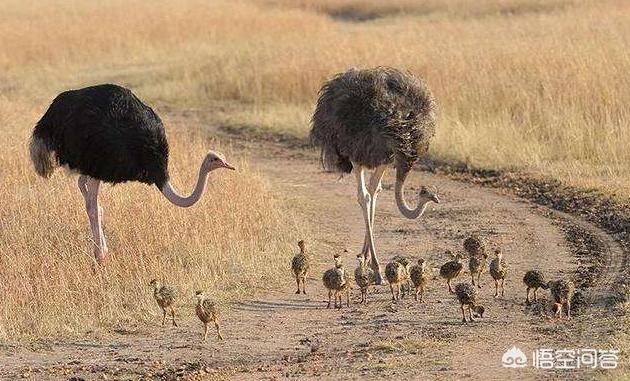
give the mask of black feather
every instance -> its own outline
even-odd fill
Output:
[[[154,184],[161,188],[168,180],[168,146],[162,122],[153,110],[142,102],[128,89],[116,85],[104,84],[101,85],[63,92],[57,96],[34,129],[33,138],[42,139],[48,148],[53,151],[59,164],[68,166],[78,172],[106,182],[115,183],[130,181],[138,181],[148,184]]]

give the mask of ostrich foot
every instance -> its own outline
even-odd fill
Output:
[[[93,251],[95,259],[98,264],[102,266],[106,265],[107,261],[107,251],[101,250],[101,249],[97,247]]]

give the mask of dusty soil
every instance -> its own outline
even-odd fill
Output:
[[[409,177],[409,190],[426,183],[437,189],[443,203],[431,206],[423,218],[414,222],[403,218],[394,206],[391,175],[384,179],[385,188],[377,202],[376,242],[382,264],[397,254],[425,257],[433,274],[422,304],[408,298],[392,304],[388,286],[377,287],[369,294],[368,305],[358,305],[358,291],[354,289],[350,308],[326,309],[326,294],[321,282],[321,273],[331,266],[332,255],[346,248],[351,252],[344,260],[351,271],[355,266],[355,254],[361,247],[364,233],[361,212],[356,202],[354,179],[351,175],[341,180],[320,170],[316,152],[304,148],[302,142],[291,139],[254,139],[227,128],[206,123],[211,132],[233,142],[234,148],[247,157],[312,231],[313,241],[308,243],[315,264],[307,281],[308,295],[294,295],[295,287],[287,262],[287,274],[278,287],[262,290],[250,299],[231,306],[223,318],[225,341],[219,342],[212,336],[207,343],[201,342],[199,322],[187,313],[180,320],[180,328],[160,327],[156,312],[156,325],[75,340],[41,341],[29,345],[1,347],[0,380],[26,376],[31,379],[239,379],[418,379],[567,379],[589,379],[608,376],[623,377],[626,371],[554,371],[533,369],[509,370],[501,367],[501,355],[514,344],[529,355],[536,348],[627,348],[627,326],[625,311],[620,304],[628,268],[628,253],[624,248],[624,238],[583,215],[526,200],[499,186],[487,187],[469,178],[433,170],[416,172]],[[458,305],[436,272],[447,259],[445,249],[461,250],[463,238],[471,232],[478,232],[494,245],[502,247],[509,266],[505,297],[495,299],[493,282],[487,273],[482,276],[481,302],[487,307],[486,315],[474,323],[462,324]],[[547,292],[541,292],[542,300],[530,306],[524,305],[525,293],[521,280],[525,270],[541,268],[549,279],[564,277],[575,279],[579,286],[573,320],[559,321],[550,317]],[[172,118],[195,118],[190,113],[174,114]],[[468,274],[462,274],[456,281],[469,282]],[[625,368],[626,354],[619,362]]]

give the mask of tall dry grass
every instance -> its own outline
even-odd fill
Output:
[[[5,100],[0,102],[0,119],[6,144],[0,151],[0,178],[2,182],[2,194],[0,198],[0,339],[26,338],[31,336],[76,334],[115,327],[131,327],[157,318],[158,310],[147,284],[154,277],[176,286],[181,293],[177,304],[191,307],[194,289],[206,289],[219,300],[238,298],[267,283],[286,269],[287,258],[293,250],[293,242],[298,236],[294,225],[260,176],[228,148],[206,137],[201,126],[189,123],[182,125],[166,120],[171,150],[170,171],[177,188],[189,193],[195,181],[198,167],[208,148],[223,150],[238,166],[238,172],[217,170],[210,175],[209,189],[201,202],[189,209],[174,208],[154,187],[138,184],[127,184],[104,187],[100,197],[104,211],[105,231],[110,249],[110,261],[105,268],[96,267],[92,256],[89,227],[82,199],[76,184],[76,176],[65,176],[62,168],[48,181],[35,176],[27,156],[28,126],[39,116],[38,109]]]
[[[164,1],[156,2],[111,0],[97,4],[73,0],[24,3],[13,0],[0,5],[0,65],[5,93],[12,97],[24,93],[41,104],[59,89],[103,81],[126,83],[149,98],[177,106],[204,105],[211,111],[213,102],[234,102],[240,105],[237,113],[215,115],[222,120],[305,135],[316,94],[324,78],[353,66],[391,65],[412,71],[425,78],[438,97],[441,112],[440,124],[432,153],[438,157],[490,168],[515,168],[557,178],[574,185],[593,186],[623,197],[630,195],[629,111],[630,97],[630,7],[626,2],[565,0],[408,1],[381,2],[372,0],[312,1],[261,0],[257,1]]]
[[[1,304],[3,335],[79,328],[99,308],[96,322],[114,321],[122,316],[146,316],[146,304],[133,294],[147,278],[112,276],[106,294],[103,279],[83,276],[77,281],[62,272],[78,266],[82,275],[88,270],[87,229],[73,182],[60,175],[47,184],[35,179],[26,162],[25,147],[30,128],[60,90],[101,82],[116,82],[128,86],[150,103],[175,107],[201,107],[220,122],[286,131],[305,136],[316,93],[325,78],[353,66],[389,65],[407,69],[425,78],[440,102],[440,126],[431,153],[437,157],[492,168],[514,168],[556,178],[570,184],[596,187],[625,198],[630,195],[630,105],[630,5],[624,2],[564,0],[396,1],[382,2],[372,0],[308,1],[262,0],[256,1],[146,0],[90,2],[75,0],[6,0],[0,3],[0,124],[3,134],[3,149],[0,153],[0,176],[2,180],[0,250],[3,261],[12,265],[0,270],[0,279],[9,278],[19,286],[2,291],[11,298]],[[257,243],[282,244],[265,238],[266,230],[282,231],[284,223],[263,201],[269,194],[260,178],[216,173],[220,188],[190,214],[166,207],[153,190],[134,185],[117,187],[105,192],[107,234],[118,257],[108,271],[148,277],[176,264],[175,275],[197,262],[207,270],[197,276],[225,281],[218,266],[226,261],[209,262],[223,254],[232,261],[247,263]],[[82,300],[87,312],[62,314],[54,324],[28,328],[44,322],[20,322],[19,313],[48,313],[42,306],[53,309]],[[193,150],[174,149],[172,162],[188,177],[205,148],[198,140]],[[252,231],[225,232],[237,224],[230,213],[250,218]],[[137,309],[117,311],[110,294],[140,303]],[[188,138],[184,128],[171,138],[175,148]],[[210,204],[211,200],[229,200],[229,206]],[[128,224],[127,210],[133,211],[134,225]],[[157,234],[150,223],[156,224],[167,233]],[[252,199],[253,205],[240,205],[239,199]],[[222,215],[220,223],[210,217]]]

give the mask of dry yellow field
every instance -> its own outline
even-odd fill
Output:
[[[294,221],[287,221],[262,179],[242,162],[240,175],[212,173],[210,192],[193,212],[171,209],[154,190],[137,184],[107,188],[103,198],[107,233],[116,256],[105,277],[92,277],[87,223],[73,178],[57,173],[49,183],[36,177],[27,159],[27,142],[32,128],[54,96],[62,90],[103,82],[115,82],[129,87],[151,105],[205,108],[223,123],[272,129],[305,137],[317,91],[324,79],[347,68],[389,65],[409,70],[426,79],[440,103],[440,123],[431,154],[438,158],[485,168],[516,169],[559,179],[568,184],[596,188],[625,199],[630,191],[630,4],[617,1],[522,0],[442,1],[398,1],[352,0],[314,2],[282,0],[234,1],[168,0],[154,1],[4,0],[0,5],[0,127],[3,133],[3,148],[0,152],[0,288],[2,292],[0,337],[8,337],[77,332],[129,319],[136,322],[147,318],[153,302],[146,299],[145,285],[153,275],[181,283],[186,293],[224,281],[228,292],[244,290],[277,271],[286,254],[268,257],[262,265],[256,264],[255,251],[286,252],[294,237]],[[197,127],[173,125],[165,118],[172,148],[172,173],[179,188],[189,188],[205,150],[217,144],[200,135]],[[234,280],[233,275],[246,269],[244,279]],[[72,313],[54,313],[73,305]],[[226,103],[237,106],[227,108],[215,107]],[[192,137],[194,145],[183,146]]]

